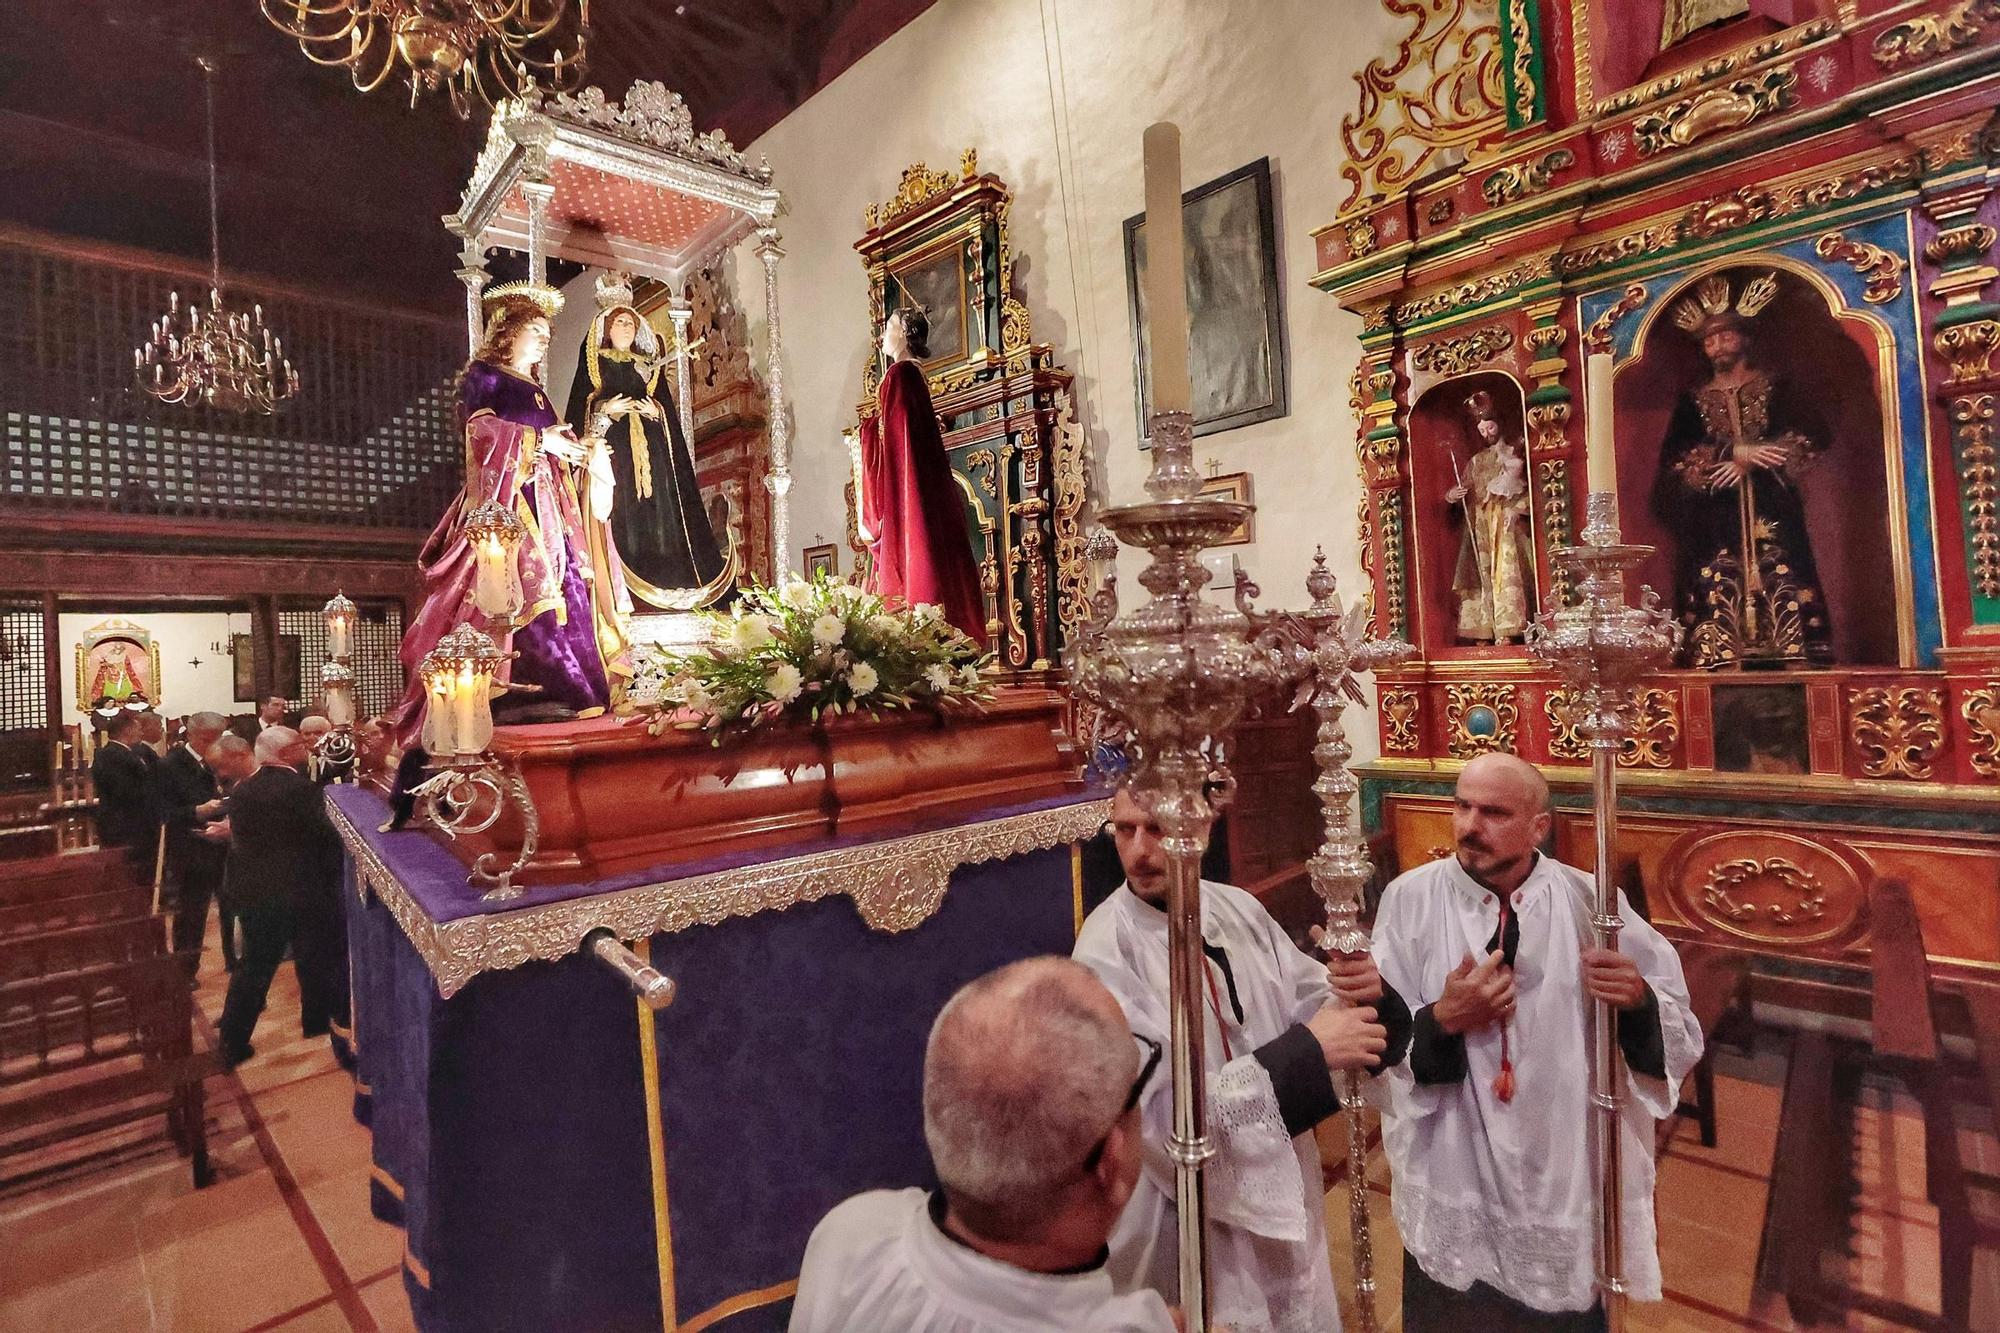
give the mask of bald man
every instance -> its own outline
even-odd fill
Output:
[[[1168,1080],[1157,1049],[1136,1044],[1117,1001],[1084,967],[1065,959],[1044,956],[1009,965],[967,984],[947,1003],[934,1024],[926,1052],[923,1089],[924,1131],[941,1189],[874,1190],[841,1203],[815,1228],[803,1261],[790,1333],[1016,1333],[1058,1328],[1079,1333],[1172,1333],[1177,1323],[1162,1299],[1150,1291],[1117,1296],[1105,1268],[1107,1236],[1133,1193],[1143,1151],[1137,1104],[1147,1083]]]
[[[1617,1009],[1624,1082],[1624,1276],[1635,1300],[1661,1299],[1654,1221],[1654,1123],[1674,1110],[1680,1084],[1703,1050],[1678,958],[1669,944],[1623,902],[1619,951],[1594,947],[1592,878],[1539,852],[1551,826],[1547,783],[1533,765],[1497,752],[1468,762],[1456,785],[1453,819],[1455,854],[1402,875],[1385,890],[1372,941],[1380,972],[1414,1011],[1409,1059],[1392,1072],[1384,1139],[1393,1170],[1393,1208],[1404,1245],[1403,1328],[1410,1333],[1477,1330],[1595,1330],[1606,1325],[1593,1274],[1598,1186],[1591,1143],[1591,1000],[1605,999]]]

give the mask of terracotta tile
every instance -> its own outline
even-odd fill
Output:
[[[284,1333],[350,1333],[352,1325],[336,1303],[330,1302],[315,1308],[296,1318],[285,1321],[275,1326]]]
[[[136,1252],[123,1260],[100,1267],[70,1272],[61,1279],[20,1286],[11,1281],[0,1283],[0,1333],[47,1333],[58,1328],[67,1333],[135,1333],[155,1327],[142,1261]]]
[[[405,1246],[403,1230],[373,1217],[369,1205],[369,1172],[365,1166],[302,1186],[302,1192],[314,1216],[333,1247],[338,1260],[353,1281],[399,1263]]]
[[[1713,1229],[1660,1212],[1658,1231],[1663,1287],[1711,1306],[1734,1312],[1748,1310],[1755,1282],[1756,1238],[1761,1229],[1761,1215],[1746,1217],[1716,1208]]]
[[[1670,1218],[1686,1222],[1698,1229],[1735,1236],[1755,1235],[1762,1223],[1769,1192],[1768,1181],[1752,1179],[1700,1162],[1671,1156],[1659,1163],[1655,1193],[1658,1214],[1663,1222]]]
[[[145,1261],[159,1327],[202,1331],[246,1328],[302,1306],[327,1293],[327,1285],[290,1216],[281,1204],[276,1211],[264,1210],[192,1231],[175,1231],[167,1242],[148,1250]]]
[[[397,1272],[361,1288],[362,1299],[383,1333],[416,1333],[416,1327],[410,1307],[400,1268]]]
[[[252,1092],[253,1100],[274,1143],[295,1179],[303,1186],[364,1166],[369,1161],[371,1140],[368,1130],[352,1118],[353,1084],[350,1077],[336,1068],[263,1093]]]

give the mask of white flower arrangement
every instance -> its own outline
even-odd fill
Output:
[[[810,582],[793,577],[779,587],[746,586],[730,614],[707,613],[710,649],[682,654],[659,648],[640,649],[632,695],[660,700],[652,726],[656,733],[669,727],[710,730],[717,744],[727,732],[794,718],[816,722],[828,715],[927,708],[943,710],[981,706],[993,697],[981,672],[991,661],[976,643],[947,622],[934,606],[891,607],[878,597],[822,573]]]

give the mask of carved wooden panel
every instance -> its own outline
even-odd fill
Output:
[[[1865,931],[1867,890],[1875,872],[1866,859],[1842,840],[1824,835],[1814,838],[1759,829],[1726,829],[1718,831],[1691,831],[1679,840],[1662,867],[1663,885],[1681,917],[1709,932],[1718,932],[1754,944],[1783,947],[1816,946],[1823,951],[1857,942]]]

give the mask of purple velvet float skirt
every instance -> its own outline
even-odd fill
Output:
[[[567,558],[562,586],[567,617],[566,625],[553,607],[513,634],[513,647],[518,653],[511,676],[516,683],[542,686],[540,694],[514,696],[524,708],[538,703],[563,705],[580,713],[607,708],[610,698],[608,679],[595,633],[590,589],[580,572],[578,556],[565,535]]]

